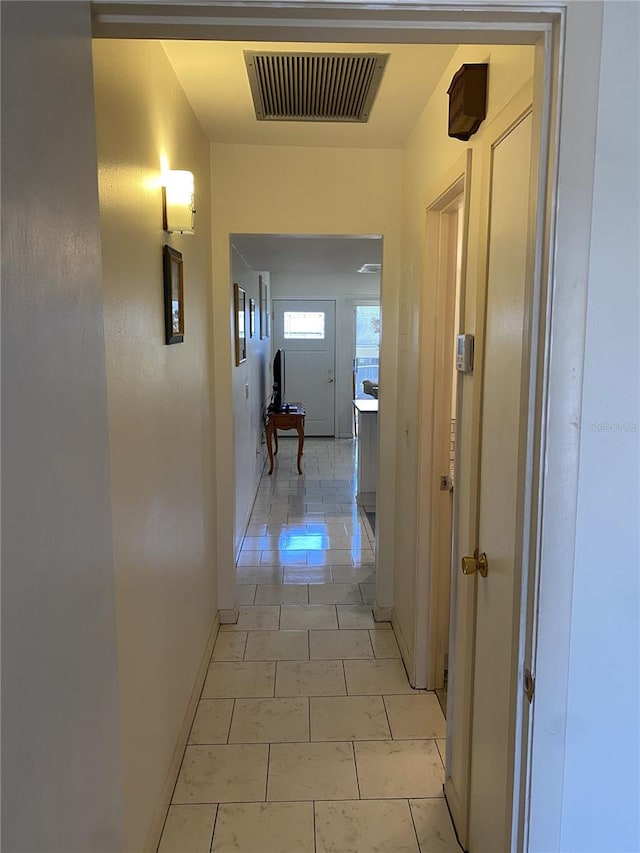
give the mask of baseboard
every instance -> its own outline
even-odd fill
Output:
[[[163,830],[167,812],[169,808],[180,769],[185,749],[209,666],[220,625],[219,615],[217,611],[212,626],[180,729],[159,803],[147,837],[145,848],[146,853],[156,853]]]
[[[373,614],[375,622],[391,622],[392,620],[393,608],[389,607],[378,607],[377,605],[373,607]]]
[[[458,843],[463,851],[467,851],[467,844],[468,840],[466,835],[468,831],[467,820],[464,815],[462,804],[452,783],[450,777],[446,777],[443,788],[445,797],[445,801],[449,811]],[[459,833],[458,826],[465,833],[463,834]]]
[[[396,614],[393,610],[391,620],[392,626],[399,646],[403,662],[411,685],[415,686],[415,675],[414,660],[399,623]]]
[[[223,609],[219,610],[219,620],[221,624],[237,624],[239,617],[239,608],[235,607],[234,609]]]

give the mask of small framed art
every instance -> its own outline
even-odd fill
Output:
[[[173,344],[184,341],[184,302],[183,279],[183,259],[181,253],[166,244],[163,248],[164,311],[165,315],[165,344]]]
[[[249,304],[250,302],[249,319],[249,337],[253,339],[255,332],[255,324],[256,304],[254,299],[250,297]]]
[[[235,339],[236,365],[239,365],[246,360],[247,356],[246,331],[246,295],[245,290],[236,283],[234,286],[235,302]]]
[[[260,338],[264,339],[269,337],[269,301],[268,286],[261,274],[259,277],[259,290],[260,312]]]

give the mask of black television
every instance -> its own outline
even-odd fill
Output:
[[[273,386],[272,409],[277,411],[283,409],[285,405],[285,353],[283,349],[278,349],[275,354],[273,362]]]

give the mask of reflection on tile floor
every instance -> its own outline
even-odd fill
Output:
[[[281,438],[274,476],[263,475],[237,567],[239,621],[219,633],[158,853],[402,853],[459,853],[442,792],[445,724],[435,695],[410,688],[391,625],[374,622],[371,609],[375,592],[374,536],[370,524],[355,502],[355,441],[307,438],[300,477],[295,469],[296,440]]]

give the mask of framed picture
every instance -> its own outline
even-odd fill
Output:
[[[260,320],[260,338],[264,339],[269,337],[269,301],[268,286],[260,274],[259,279]]]
[[[183,282],[183,260],[182,253],[165,244],[163,251],[164,306],[165,310],[165,344],[172,344],[183,342],[184,336],[184,305]]]
[[[254,299],[250,297],[249,326],[250,338],[253,338],[255,333],[255,324],[256,304]]]
[[[239,365],[246,360],[247,356],[246,335],[246,295],[245,290],[236,283],[234,286],[235,296],[235,337],[236,365]]]

